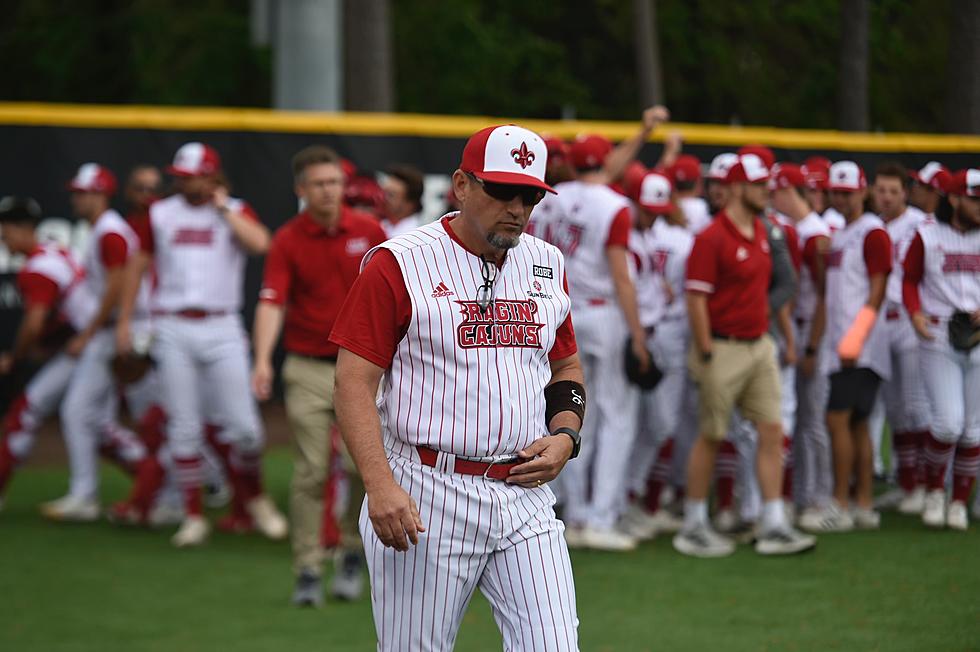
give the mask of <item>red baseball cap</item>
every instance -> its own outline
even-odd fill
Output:
[[[570,157],[573,165],[576,169],[583,170],[592,169],[601,166],[613,148],[612,142],[603,136],[595,134],[579,134],[570,145]]]
[[[354,162],[346,158],[340,158],[340,166],[347,182],[354,179],[357,174],[358,168]]]
[[[770,176],[770,172],[761,157],[754,153],[738,154],[738,160],[733,163],[728,172],[725,181],[726,184],[739,183],[756,183],[769,181]]]
[[[822,170],[827,172],[832,164],[831,160],[822,156],[810,156],[804,162],[803,167],[810,172]]]
[[[621,184],[623,190],[623,194],[634,199],[641,182],[650,170],[641,162],[634,160],[627,167],[622,177]]]
[[[344,203],[349,206],[356,207],[364,206],[379,214],[384,211],[385,203],[384,191],[374,178],[363,176],[349,177],[344,188]]]
[[[786,162],[778,163],[773,169],[769,184],[771,190],[783,188],[802,187],[806,185],[806,178],[801,167],[793,163]]]
[[[757,155],[763,162],[766,168],[772,168],[776,161],[776,158],[772,150],[767,146],[759,144],[750,144],[742,147],[737,150],[737,155],[752,154]]]
[[[668,177],[658,172],[648,172],[640,181],[635,198],[638,204],[649,211],[662,214],[671,212],[674,207],[671,201],[672,183]]]
[[[701,176],[701,164],[698,158],[689,154],[683,154],[678,157],[674,163],[668,170],[668,174],[674,184],[681,182],[693,182],[698,180]]]
[[[91,192],[100,193],[111,196],[117,191],[117,181],[115,175],[108,169],[96,163],[84,163],[78,170],[75,175],[68,183],[68,190],[75,192]]]
[[[843,191],[852,192],[865,189],[867,185],[865,174],[861,167],[852,161],[838,161],[831,166],[828,173],[827,188],[832,191]]]
[[[910,176],[917,182],[921,184],[932,188],[938,190],[944,189],[952,176],[950,170],[940,163],[935,161],[931,161],[918,171],[913,170],[909,172]]]
[[[174,157],[173,163],[166,170],[169,174],[179,177],[188,177],[207,176],[217,173],[221,167],[221,162],[219,154],[214,148],[199,142],[191,142],[185,144],[178,149]]]
[[[724,182],[731,167],[738,159],[738,154],[731,152],[726,152],[717,155],[711,162],[706,178]]]
[[[570,154],[570,147],[568,143],[554,135],[546,134],[542,134],[541,137],[545,144],[549,158],[568,158]]]
[[[554,189],[544,181],[547,158],[547,148],[542,138],[536,133],[515,125],[501,125],[484,128],[470,137],[463,151],[460,169],[488,182],[506,184],[532,186],[554,193]]]
[[[955,174],[950,175],[946,183],[945,189],[948,194],[972,197],[980,197],[980,169],[970,168],[957,171]]]

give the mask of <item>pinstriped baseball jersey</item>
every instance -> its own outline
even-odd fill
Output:
[[[841,365],[836,347],[847,332],[867,300],[870,289],[870,280],[864,253],[865,249],[865,240],[872,231],[885,229],[883,223],[877,216],[867,213],[833,234],[827,259],[826,300],[827,308],[826,335],[824,339],[824,354],[820,356],[825,373],[832,373],[840,369]],[[886,322],[882,315],[876,322],[864,345],[855,366],[871,369],[886,381],[892,375],[885,330]]]
[[[641,323],[646,327],[653,327],[661,320],[666,309],[667,304],[664,287],[663,266],[657,255],[655,239],[651,230],[642,231],[635,229],[630,232],[629,249]]]
[[[556,331],[569,315],[570,300],[563,286],[565,263],[559,250],[531,236],[522,236],[518,245],[509,250],[493,284],[493,302],[484,313],[477,302],[478,290],[483,283],[481,259],[452,238],[441,220],[379,245],[393,253],[401,272],[413,308],[407,332],[399,343],[384,382],[379,407],[388,449],[411,459],[413,446],[421,445],[465,457],[486,457],[517,452],[547,433],[543,389],[552,377],[548,354],[556,340]],[[378,248],[365,255],[363,268]]]
[[[21,275],[35,274],[45,277],[57,285],[59,293],[57,309],[61,316],[76,330],[82,330],[89,324],[97,309],[97,300],[83,286],[84,271],[69,251],[53,243],[46,243],[39,246],[38,250],[27,259],[20,273]]]
[[[629,210],[628,200],[606,186],[578,181],[569,181],[556,186],[559,210],[546,223],[543,231],[536,231],[538,236],[557,247],[563,254],[566,262],[571,296],[574,304],[578,305],[597,300],[616,301],[615,289],[606,257],[606,246],[614,221],[623,210]]]
[[[924,255],[924,274],[919,287],[923,312],[944,319],[959,311],[973,312],[980,309],[980,228],[963,233],[944,223],[937,222],[921,227],[918,232],[923,243]]]
[[[137,235],[126,220],[115,210],[109,209],[99,217],[93,226],[90,236],[88,246],[82,261],[85,272],[85,278],[84,282],[92,296],[101,298],[105,291],[106,277],[106,269],[103,263],[101,248],[105,237],[112,234],[122,237],[126,244],[127,249],[126,256],[131,256],[139,250],[139,241]],[[145,312],[147,299],[146,284],[143,284],[135,309],[136,315]]]
[[[694,236],[684,227],[670,225],[662,219],[658,219],[652,230],[654,243],[654,254],[658,269],[669,291],[664,319],[686,319],[686,305],[684,289],[686,278],[687,260],[694,242]]]
[[[804,264],[800,270],[799,285],[794,312],[796,318],[808,321],[812,318],[818,298],[815,283],[812,272],[808,265]],[[800,252],[806,254],[808,246],[813,247],[815,243],[811,245],[811,240],[822,237],[830,238],[831,232],[829,226],[816,213],[812,212],[797,223],[795,227],[799,236]]]
[[[901,266],[909,246],[919,226],[925,222],[926,218],[923,212],[913,207],[909,207],[903,214],[884,224],[892,242],[893,260],[893,268],[888,280],[886,295],[887,300],[897,307],[902,303],[902,270]]]
[[[822,217],[827,224],[832,233],[845,228],[846,221],[839,211],[829,206],[824,212]]]

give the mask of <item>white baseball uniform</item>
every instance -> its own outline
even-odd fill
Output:
[[[478,587],[490,601],[507,650],[577,650],[577,623],[573,579],[561,522],[553,514],[554,495],[547,485],[529,489],[481,476],[456,472],[459,460],[493,461],[510,456],[546,434],[544,389],[551,379],[550,358],[561,359],[576,352],[570,324],[570,300],[564,287],[565,265],[559,250],[527,234],[508,252],[492,283],[493,303],[482,310],[477,301],[485,264],[452,233],[452,215],[391,240],[368,253],[331,337],[337,344],[385,369],[378,401],[385,450],[397,483],[414,498],[427,529],[406,553],[385,547],[374,532],[365,502],[359,519],[372,586],[373,613],[381,650],[450,650],[473,593]],[[431,465],[423,463],[422,451],[433,453]]]
[[[832,233],[833,233],[842,229],[846,226],[846,221],[842,214],[832,207],[828,207],[823,213],[822,217]]]
[[[695,236],[706,228],[712,222],[712,217],[709,206],[706,200],[700,197],[685,197],[680,199],[678,203],[687,221],[687,229],[691,234]]]
[[[566,466],[562,487],[567,499],[565,519],[575,525],[588,525],[605,530],[611,529],[618,519],[636,427],[635,417],[640,392],[626,379],[622,352],[630,333],[618,301],[607,258],[607,249],[614,246],[627,247],[631,223],[630,207],[627,200],[606,186],[578,181],[569,181],[556,186],[558,209],[538,232],[564,254],[579,350],[589,396],[590,405],[582,429],[582,449],[579,457]]]

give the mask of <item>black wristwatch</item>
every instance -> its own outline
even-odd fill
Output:
[[[713,351],[701,352],[701,359],[704,364],[710,363],[713,357]]]
[[[575,459],[579,454],[581,446],[581,437],[579,432],[569,427],[561,427],[551,432],[552,436],[560,434],[566,434],[572,439],[573,445],[572,453],[568,459]]]

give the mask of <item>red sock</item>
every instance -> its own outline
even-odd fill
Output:
[[[176,480],[181,489],[184,499],[185,512],[187,516],[199,516],[203,514],[201,485],[202,479],[202,462],[199,456],[187,458],[174,457]]]
[[[241,479],[232,462],[232,444],[221,441],[218,436],[221,431],[221,427],[213,424],[205,424],[204,429],[206,438],[210,446],[218,456],[232,489],[231,513],[234,518],[248,519],[248,514],[245,508],[246,501]]]
[[[916,486],[925,486],[927,482],[927,474],[925,458],[925,449],[926,443],[931,434],[930,430],[926,430],[917,433],[918,437],[916,444],[917,445],[916,454],[916,471],[915,480]]]
[[[952,501],[966,502],[972,492],[980,465],[980,446],[960,446],[956,449],[953,468],[953,482]]]
[[[734,502],[734,487],[738,464],[737,450],[731,441],[725,440],[720,444],[716,460],[715,474],[716,478],[716,484],[717,510],[723,510],[732,509]]]
[[[1,496],[12,475],[17,464],[17,460],[14,456],[10,449],[7,435],[0,439],[0,494]]]
[[[158,405],[153,405],[146,412],[140,420],[138,427],[138,432],[150,455],[158,451],[164,440],[164,427],[167,421],[166,415],[163,409]]]
[[[152,507],[159,491],[163,484],[166,474],[165,470],[154,455],[148,455],[137,466],[135,479],[127,502],[138,510],[142,515],[146,515]]]
[[[924,454],[926,466],[927,486],[929,490],[936,490],[943,489],[948,461],[953,452],[954,444],[939,441],[930,433],[925,442]]]
[[[897,461],[897,477],[900,488],[906,492],[910,492],[915,488],[919,463],[918,454],[924,434],[923,432],[895,432],[893,436],[893,453]]]
[[[644,504],[647,512],[656,513],[660,508],[660,500],[663,489],[667,484],[672,463],[674,442],[673,438],[669,438],[660,446],[654,465],[648,478]]]
[[[243,499],[246,503],[263,493],[261,470],[261,452],[255,452],[242,453],[237,451],[232,454],[232,465],[236,480],[236,491],[240,491]]]
[[[791,503],[793,499],[793,468],[792,441],[790,437],[784,435],[783,442],[784,449],[783,454],[784,461],[783,468],[783,474],[782,495],[784,500]]]

